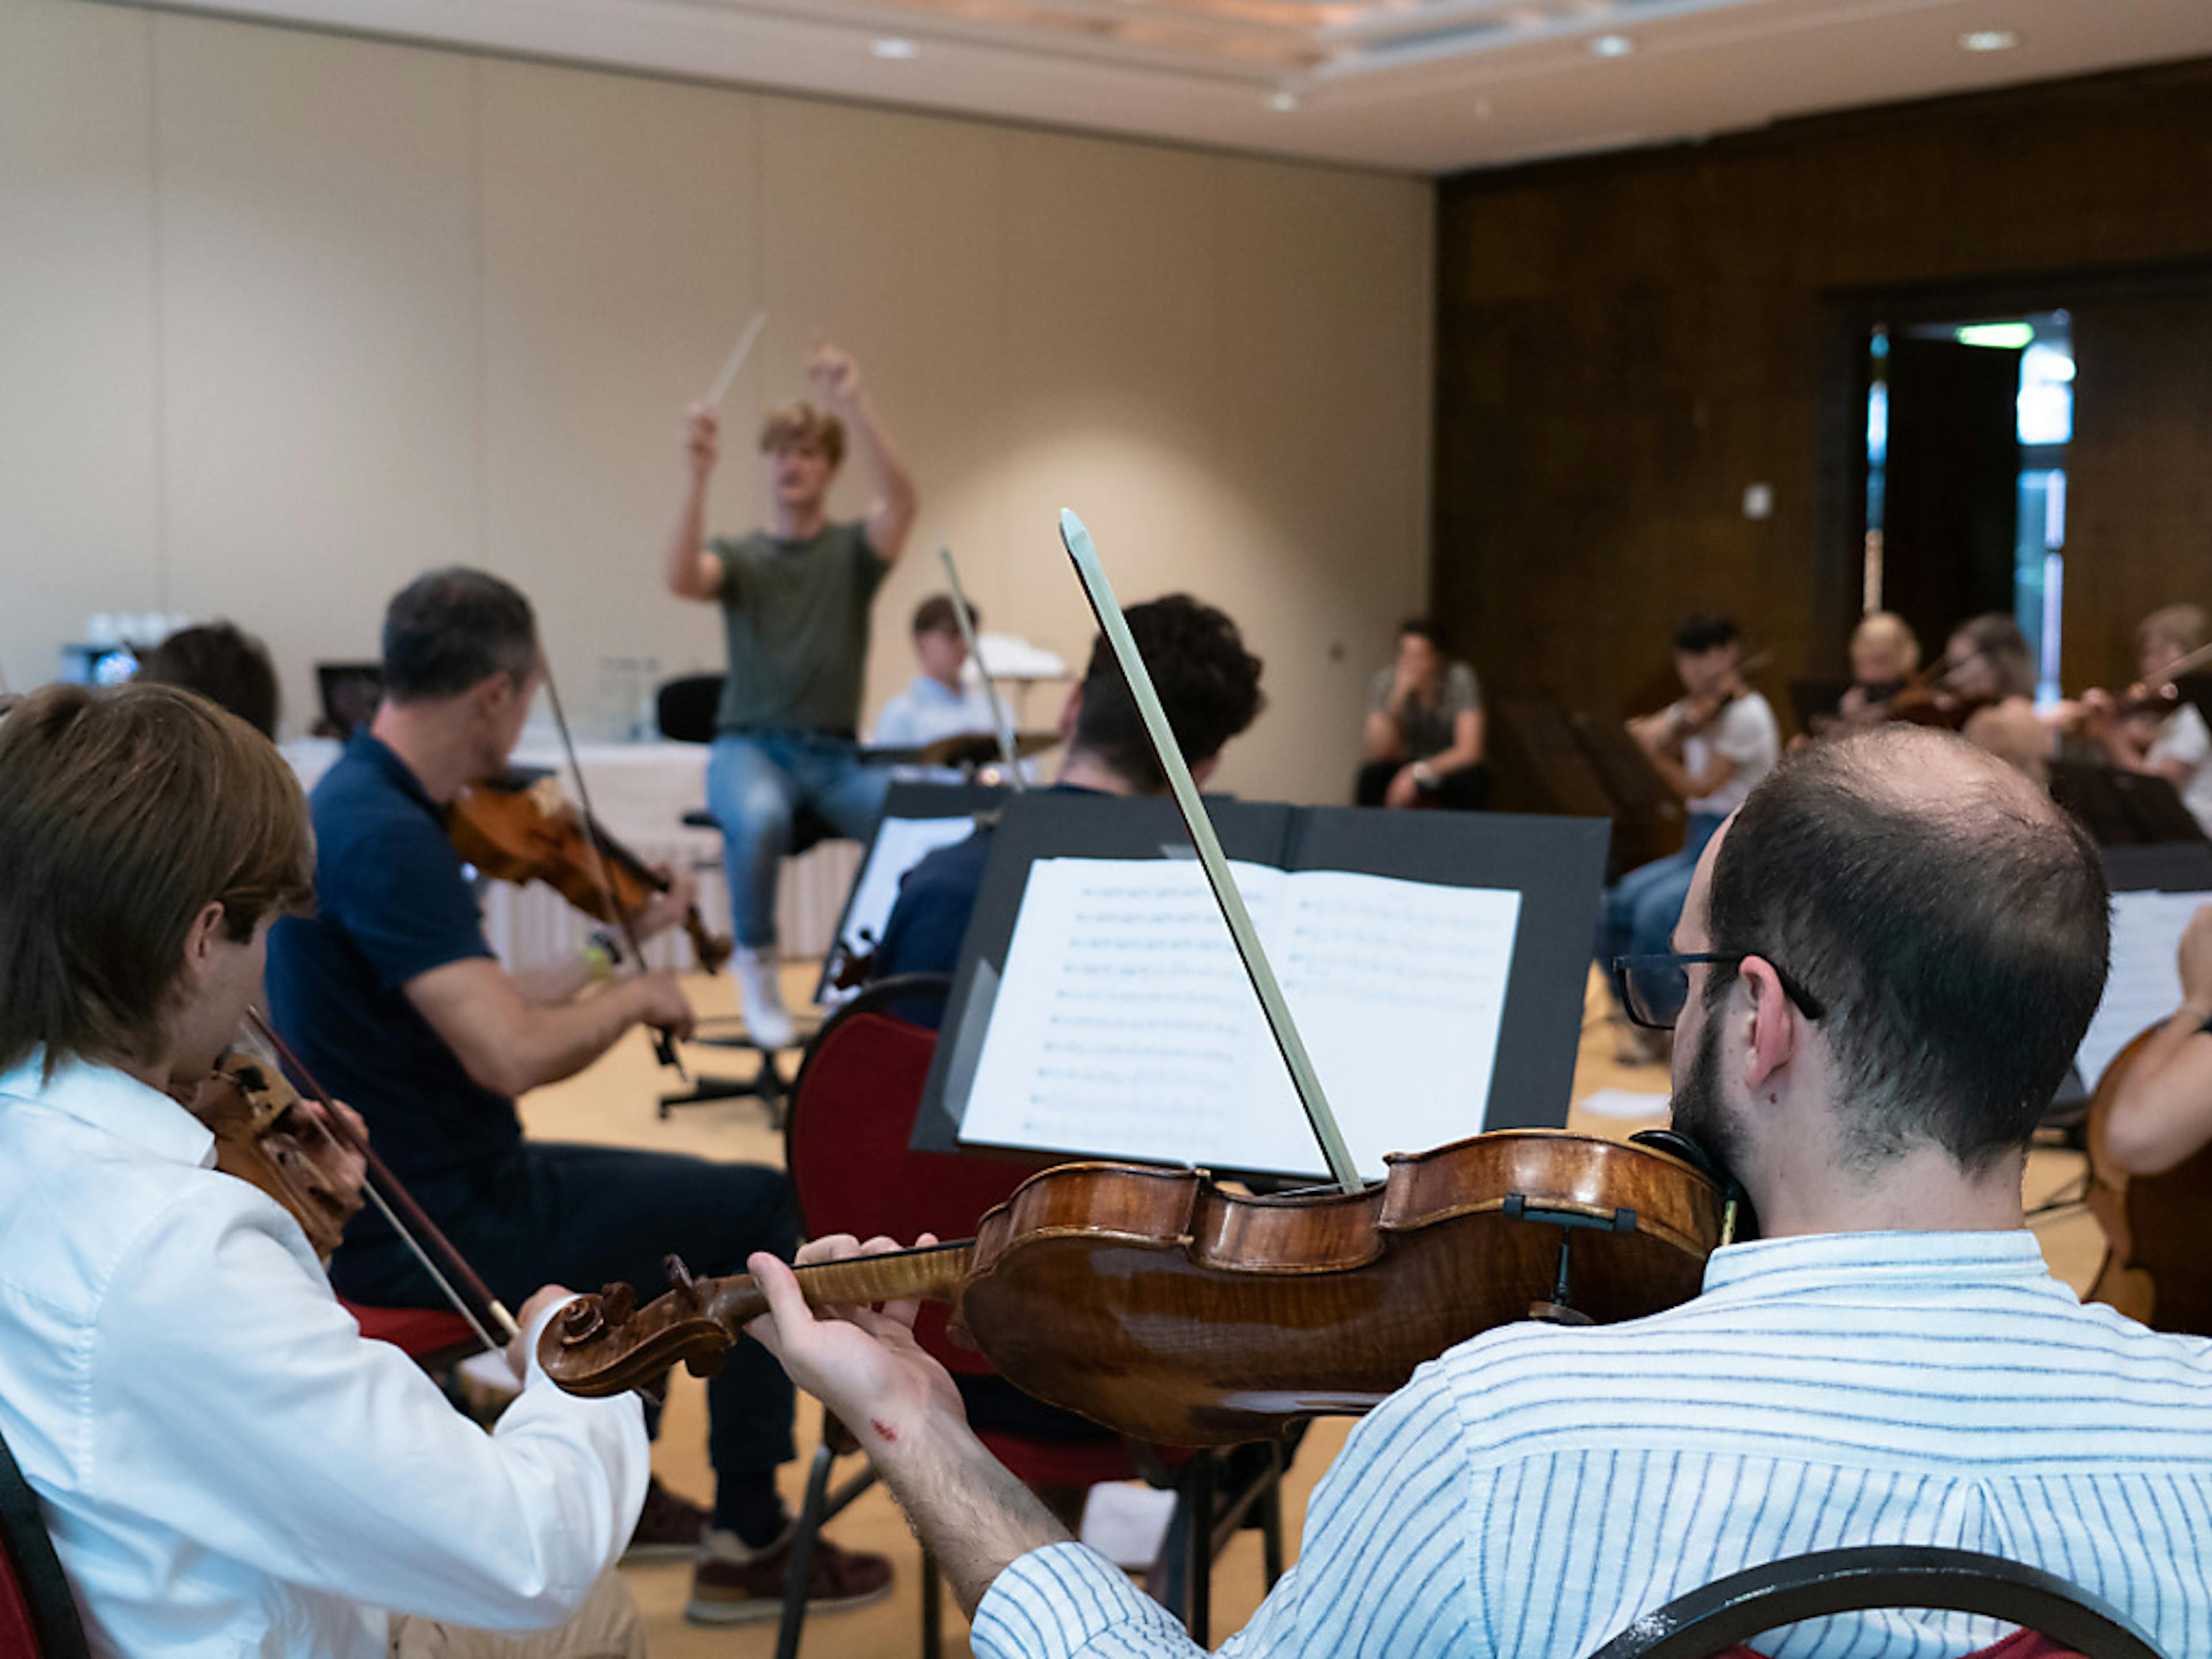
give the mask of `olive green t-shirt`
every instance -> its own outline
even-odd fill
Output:
[[[762,730],[852,732],[859,722],[872,598],[888,570],[866,538],[863,523],[830,524],[809,541],[787,543],[763,532],[709,543],[725,567],[720,594],[730,660],[716,719],[719,731]]]

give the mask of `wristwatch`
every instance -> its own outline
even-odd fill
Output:
[[[1437,774],[1431,763],[1426,759],[1414,763],[1411,769],[1414,780],[1418,786],[1424,789],[1433,789],[1437,784]]]
[[[612,977],[616,969],[623,959],[621,946],[610,933],[598,928],[588,934],[581,950],[581,955],[592,981],[603,981]]]

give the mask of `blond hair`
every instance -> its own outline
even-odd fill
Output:
[[[763,419],[758,447],[764,455],[788,445],[805,445],[819,447],[833,469],[841,465],[845,454],[846,439],[844,428],[838,417],[801,400],[771,410]]]
[[[1850,644],[1854,650],[1863,644],[1894,650],[1905,672],[1909,674],[1917,669],[1921,658],[1920,645],[1912,629],[1901,616],[1891,611],[1879,611],[1868,613],[1854,630]]]

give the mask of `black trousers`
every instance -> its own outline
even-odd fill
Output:
[[[663,1258],[679,1255],[696,1275],[742,1273],[746,1256],[762,1249],[789,1260],[797,1247],[799,1224],[788,1182],[779,1170],[623,1148],[529,1141],[495,1165],[410,1182],[410,1190],[490,1288],[512,1310],[547,1283],[591,1292],[612,1281],[629,1282],[647,1302],[667,1288]],[[793,1389],[776,1359],[749,1338],[732,1346],[723,1368],[708,1384],[710,1460],[719,1478],[769,1471],[793,1458]],[[384,1306],[445,1306],[444,1300],[402,1243],[380,1225],[349,1237],[332,1261],[332,1283],[350,1301]]]
[[[1479,763],[1439,775],[1434,789],[1424,793],[1427,802],[1451,810],[1477,811],[1486,808],[1489,793],[1489,775],[1486,763]],[[1355,791],[1355,805],[1380,807],[1384,805],[1388,787],[1405,763],[1399,761],[1383,761],[1364,764],[1358,775]]]

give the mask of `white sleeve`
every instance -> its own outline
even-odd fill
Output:
[[[385,1609],[494,1630],[549,1627],[569,1617],[623,1547],[641,1505],[649,1466],[640,1402],[633,1396],[590,1401],[562,1395],[538,1370],[489,1436],[455,1410],[425,1374],[393,1346],[363,1339],[274,1206],[242,1183],[240,1192],[169,1206],[127,1246],[94,1327],[87,1482],[99,1498],[163,1522],[198,1544],[287,1581]]]
[[[2182,763],[2193,770],[2203,767],[2212,756],[2212,732],[2209,732],[2203,716],[2193,704],[2184,704],[2164,725],[2146,758],[2153,766],[2172,762]]]
[[[1735,763],[1739,768],[1762,769],[1771,766],[1778,756],[1778,730],[1772,713],[1764,698],[1754,694],[1736,699],[1723,714],[1711,738],[1714,752]]]
[[[871,745],[895,747],[915,746],[921,742],[915,730],[913,703],[910,693],[902,692],[889,701],[879,713],[875,727],[868,740]]]

